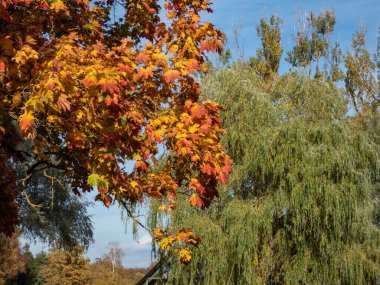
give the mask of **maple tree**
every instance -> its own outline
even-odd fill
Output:
[[[201,21],[200,15],[203,11],[211,12],[210,0],[169,0],[161,7],[158,0],[93,1],[2,0],[0,6],[0,113],[1,148],[4,152],[1,165],[3,172],[13,176],[12,162],[17,159],[24,161],[27,156],[32,162],[25,165],[28,174],[50,168],[60,169],[73,190],[77,194],[95,189],[99,192],[97,198],[108,207],[116,201],[127,208],[147,196],[159,198],[167,197],[170,204],[174,203],[179,186],[187,186],[191,204],[206,208],[218,193],[216,187],[218,182],[226,184],[232,162],[221,146],[220,139],[224,131],[217,113],[221,108],[216,102],[199,100],[199,87],[193,74],[206,69],[204,62],[207,52],[222,52],[223,35],[210,23]],[[16,225],[17,219],[16,208],[12,194],[7,192],[4,207],[10,208],[8,225]],[[170,155],[162,169],[153,173],[152,169],[157,163],[160,145],[169,151]],[[28,153],[21,152],[16,145],[26,138],[32,140],[32,151]],[[114,8],[124,12],[120,20],[111,19]],[[125,166],[127,161],[136,163],[133,171],[126,171]],[[160,18],[162,8],[166,10],[166,17]],[[29,183],[25,177],[22,184]],[[9,186],[11,192],[16,188]]]

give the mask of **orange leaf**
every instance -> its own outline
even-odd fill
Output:
[[[208,164],[202,164],[200,167],[202,172],[207,174],[210,175],[212,174],[213,170],[213,168]]]
[[[67,99],[67,96],[63,94],[58,97],[58,99],[57,104],[60,110],[66,111],[70,111],[71,107],[70,103]]]
[[[200,66],[198,61],[194,59],[191,59],[187,61],[186,65],[186,69],[189,74],[190,72],[190,74],[200,70]]]
[[[142,63],[147,64],[150,58],[150,56],[144,53],[139,54],[136,58],[136,62],[139,64],[140,64]]]
[[[202,106],[198,104],[194,104],[191,108],[191,110],[190,111],[192,116],[196,118],[202,118],[207,114],[207,110]]]
[[[148,165],[143,161],[142,160],[138,160],[136,163],[136,168],[140,169],[144,171],[148,169]]]
[[[54,91],[54,88],[56,83],[56,79],[52,78],[49,78],[45,84],[44,87],[52,91]]]
[[[200,183],[197,179],[193,178],[190,179],[189,188],[197,191],[202,195],[203,193],[204,195],[204,191],[205,189]]]
[[[200,45],[200,51],[202,52],[206,51],[207,52],[211,51],[215,51],[215,48],[213,43],[209,40],[204,40]]]
[[[111,93],[111,94],[119,91],[119,89],[117,85],[117,82],[112,79],[110,79],[102,78],[99,82],[99,84],[101,88],[102,92],[107,92]]]
[[[137,75],[138,79],[142,78],[146,80],[147,79],[150,77],[153,77],[154,73],[153,75],[153,70],[149,67],[145,68],[141,68],[138,70],[138,74]]]
[[[197,206],[201,208],[204,204],[203,200],[196,194],[193,194],[189,199],[190,204],[194,207],[194,206],[198,205]]]
[[[110,96],[107,96],[104,100],[104,102],[106,106],[110,106],[112,102],[112,100]]]
[[[120,71],[125,72],[129,74],[133,72],[133,69],[130,67],[120,63],[119,65],[118,63],[118,66],[120,70]]]
[[[5,63],[1,61],[0,62],[0,72],[3,72],[5,69]]]
[[[180,72],[176,70],[169,70],[167,71],[166,71],[164,75],[165,79],[165,82],[168,83],[174,82],[174,81],[180,77]]]
[[[82,81],[83,85],[87,88],[91,86],[97,85],[97,83],[98,83],[96,78],[92,76],[86,76]]]
[[[30,128],[32,127],[33,123],[33,121],[35,118],[32,111],[29,111],[20,118],[20,120],[19,125],[22,131],[25,132]]]

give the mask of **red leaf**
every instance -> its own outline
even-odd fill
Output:
[[[207,51],[205,52],[215,51],[215,48],[213,43],[209,40],[204,40],[200,45],[200,51],[202,52]]]
[[[108,209],[111,205],[113,200],[112,199],[109,195],[104,195],[103,198],[103,202],[104,204]]]
[[[171,3],[170,2],[166,2],[164,6],[166,10],[168,10],[172,8]]]
[[[186,67],[187,72],[190,73],[190,74],[200,70],[200,66],[198,61],[194,59],[189,59],[191,60],[188,60]]]
[[[0,64],[0,72],[3,72],[5,69],[5,63],[1,61]]]

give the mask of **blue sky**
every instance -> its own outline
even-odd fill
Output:
[[[228,45],[235,58],[238,57],[233,36],[233,27],[241,24],[240,41],[244,47],[245,58],[253,56],[260,43],[257,38],[255,27],[261,17],[269,17],[273,14],[282,17],[284,21],[283,28],[283,45],[287,51],[292,45],[292,35],[295,31],[296,23],[294,15],[304,15],[308,12],[313,11],[318,12],[331,7],[336,10],[337,22],[334,36],[334,40],[339,42],[344,52],[349,48],[352,35],[362,24],[367,28],[367,44],[371,52],[375,51],[380,23],[380,1],[376,0],[336,0],[313,1],[289,0],[268,0],[264,1],[248,0],[214,0],[214,13],[205,16],[205,20],[215,24],[220,29],[225,32],[229,41]],[[92,260],[103,255],[106,251],[107,244],[111,241],[116,241],[120,243],[125,251],[124,265],[130,267],[145,267],[151,263],[151,239],[145,231],[140,231],[138,240],[133,240],[131,227],[126,227],[121,218],[120,212],[116,205],[107,210],[101,203],[96,203],[94,207],[88,208],[94,223],[94,235],[95,243],[90,246],[88,255]],[[42,245],[36,245],[31,248],[35,252],[46,247]],[[86,198],[91,200],[95,195],[91,194]],[[283,72],[288,67],[284,63]]]

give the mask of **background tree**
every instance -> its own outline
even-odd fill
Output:
[[[223,69],[214,70],[202,80],[201,86],[204,98],[220,101],[227,109],[221,114],[227,133],[222,144],[235,162],[229,185],[220,190],[221,197],[208,210],[201,212],[188,206],[183,200],[174,212],[156,202],[152,203],[150,223],[154,226],[158,224],[180,229],[192,228],[204,238],[204,244],[194,251],[189,269],[179,266],[170,253],[160,247],[159,256],[171,264],[169,284],[374,284],[380,283],[379,170],[379,144],[376,112],[368,113],[365,119],[375,124],[360,123],[364,116],[362,112],[353,112],[345,90],[334,80],[331,66],[324,72],[314,78],[302,72],[293,72],[276,77],[268,90],[263,83],[263,77],[246,62],[240,62]],[[307,44],[320,44],[326,48],[316,51],[309,46],[309,61],[304,67],[318,66],[321,58],[329,57],[326,34],[324,30]],[[317,19],[312,13],[313,29],[329,28],[335,21],[330,14]],[[296,64],[302,62],[299,56]]]
[[[0,234],[0,284],[2,285],[9,284],[8,281],[15,277],[20,273],[25,271],[25,262],[21,254],[18,240],[18,236],[15,234],[10,237],[5,236],[4,234]]]
[[[373,219],[375,203],[373,196],[376,192],[378,180],[379,153],[366,133],[351,127],[345,116],[348,109],[344,95],[336,88],[315,79],[307,79],[297,75],[285,75],[276,85],[271,93],[264,93],[261,88],[260,80],[249,68],[238,66],[204,78],[202,87],[207,98],[220,100],[228,108],[222,116],[229,135],[223,141],[235,163],[231,183],[225,190],[222,199],[204,214],[181,204],[173,214],[171,227],[185,228],[190,227],[204,237],[206,243],[195,251],[189,270],[171,262],[171,282],[188,282],[192,284],[295,284],[301,283],[332,284],[376,284],[380,281],[379,255],[380,232]]]
[[[54,248],[53,250],[48,253],[48,263],[40,268],[40,272],[45,284],[60,285],[58,284],[71,285],[83,285],[90,284],[89,258],[84,257],[83,252],[84,254],[83,248],[78,246],[70,251],[58,248]]]
[[[34,241],[38,241],[50,244],[59,244],[66,247],[71,247],[79,244],[87,248],[89,244],[93,241],[93,235],[91,219],[87,213],[87,206],[91,203],[85,202],[71,192],[70,184],[62,174],[62,172],[55,169],[34,171],[28,179],[27,187],[20,186],[19,207],[20,229],[25,237]],[[25,178],[27,174],[18,169],[18,175],[21,179]]]
[[[26,243],[22,249],[22,257],[25,262],[26,267],[24,272],[21,272],[16,276],[10,280],[9,279],[7,284],[18,285],[41,285],[45,284],[40,272],[41,267],[48,263],[48,259],[46,253],[44,252],[37,253],[35,257],[29,250],[29,245]]]
[[[376,78],[379,73],[379,67],[375,63],[366,47],[365,32],[363,29],[356,32],[352,38],[352,50],[345,58],[345,66],[347,70],[346,72],[345,83],[346,89],[356,112],[365,112],[369,111],[374,113],[378,112],[378,108],[380,100],[379,95],[378,78]]]
[[[338,43],[333,44],[331,39],[336,23],[336,17],[335,12],[331,8],[317,15],[312,11],[306,19],[299,19],[300,30],[295,35],[296,44],[287,54],[286,60],[294,67],[306,70],[308,75],[311,76],[312,71],[315,70],[315,77],[336,81],[343,79],[344,75],[341,70],[342,55],[340,47]]]
[[[123,267],[123,259],[125,255],[124,251],[123,250],[118,242],[111,241],[108,245],[108,251],[104,257],[103,260],[110,264],[111,271],[114,275],[115,271],[115,268],[120,267],[118,268]]]
[[[262,48],[258,49],[255,57],[250,58],[250,63],[255,72],[264,79],[264,82],[270,80],[274,75],[278,75],[279,68],[282,55],[283,51],[281,44],[281,26],[283,22],[281,18],[272,15],[268,23],[263,17],[260,21],[260,24],[256,25],[257,34],[260,39],[262,44]]]

